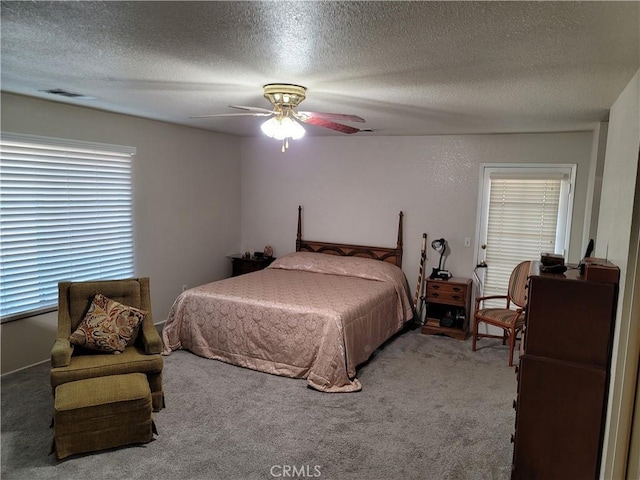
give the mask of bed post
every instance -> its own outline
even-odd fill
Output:
[[[396,265],[401,268],[402,268],[403,241],[403,213],[401,210],[399,214],[398,238],[397,242],[396,261]]]
[[[296,252],[300,251],[302,236],[301,238],[301,212],[302,208],[299,204],[298,211],[298,222],[297,227],[296,248]]]

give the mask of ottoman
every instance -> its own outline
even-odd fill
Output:
[[[132,444],[141,444],[150,442],[155,432],[155,426],[152,420],[152,398],[146,375],[141,373],[98,377],[80,380],[59,385],[55,390],[53,421],[54,427],[54,440],[52,448],[59,460],[71,455]]]

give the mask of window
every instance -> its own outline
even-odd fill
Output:
[[[57,282],[65,280],[77,281],[131,277],[134,271],[133,256],[131,158],[136,150],[130,147],[96,144],[67,140],[3,133],[0,139],[0,313],[3,322],[55,309],[57,305]]]
[[[478,259],[485,261],[488,267],[484,273],[483,295],[503,295],[507,292],[508,281],[513,268],[522,261],[539,259],[541,253],[553,253],[567,256],[566,247],[568,245],[571,219],[572,191],[571,186],[575,176],[575,166],[567,165],[559,166],[545,165],[543,166],[484,166],[482,173],[481,209]]]

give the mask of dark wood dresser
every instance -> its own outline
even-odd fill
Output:
[[[565,274],[540,274],[538,262],[533,264],[528,286],[528,304],[524,337],[524,352],[516,369],[518,377],[518,391],[514,406],[516,410],[516,430],[513,437],[514,447],[512,479],[542,479],[547,480],[598,479],[607,401],[612,340],[614,331],[619,270],[610,264],[617,274],[615,281],[603,280],[594,269],[590,280],[587,272],[582,277],[577,269],[569,269]]]

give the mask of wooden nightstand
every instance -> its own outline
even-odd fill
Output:
[[[241,255],[232,255],[230,256],[232,263],[232,276],[236,276],[264,269],[272,263],[275,259],[275,257],[266,257],[258,258],[253,256],[249,258],[247,258]]]
[[[453,277],[447,280],[427,278],[425,299],[426,313],[426,321],[421,331],[425,334],[444,334],[463,341],[468,337],[471,312],[471,303],[472,283],[470,279]]]

